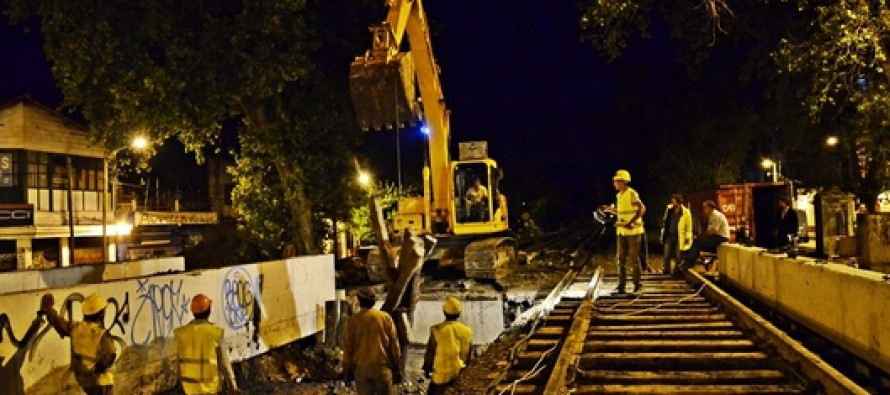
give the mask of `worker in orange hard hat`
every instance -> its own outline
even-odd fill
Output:
[[[457,321],[462,311],[461,301],[453,297],[447,297],[443,305],[443,313],[445,317],[445,321],[431,327],[422,369],[431,379],[428,394],[433,395],[444,394],[447,389],[457,378],[459,374],[469,360],[472,337],[472,330],[466,325]]]
[[[355,387],[358,395],[392,395],[396,393],[393,387],[394,382],[398,384],[402,381],[401,350],[394,321],[387,313],[374,309],[377,294],[367,286],[358,290],[356,295],[361,309],[347,320],[344,332],[344,375],[347,381],[355,380]]]
[[[232,392],[237,392],[238,388],[227,350],[223,347],[224,329],[208,321],[211,312],[212,300],[204,294],[196,294],[191,300],[190,309],[194,316],[194,320],[185,325],[174,330],[174,334],[179,364],[179,381],[185,394],[217,394],[222,392],[224,386],[220,379],[221,375],[225,380],[225,384]]]
[[[110,370],[117,356],[117,349],[113,339],[104,326],[105,311],[108,303],[106,299],[95,293],[91,294],[84,299],[81,308],[84,316],[83,321],[68,321],[57,313],[54,308],[54,297],[48,293],[41,297],[41,313],[45,314],[50,325],[63,337],[67,336],[71,337],[71,368],[79,385],[87,395],[107,395],[112,393],[113,385],[113,376]]]

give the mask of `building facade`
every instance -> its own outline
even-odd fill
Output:
[[[62,267],[80,264],[102,263],[103,259],[103,170],[104,150],[89,143],[85,126],[29,98],[20,98],[0,103],[0,271]],[[113,210],[108,207],[106,232],[109,240],[109,260],[114,260],[115,240],[129,228],[115,225]]]

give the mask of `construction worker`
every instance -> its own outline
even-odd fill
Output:
[[[617,217],[615,224],[617,236],[617,255],[619,275],[616,291],[619,295],[625,293],[626,275],[627,262],[631,263],[633,272],[634,294],[640,291],[641,283],[640,251],[645,238],[645,232],[642,219],[646,209],[637,192],[627,184],[631,181],[631,174],[626,170],[618,170],[613,177],[613,186],[617,192],[615,213]]]
[[[223,383],[220,377],[224,379],[227,386],[233,392],[237,392],[238,388],[227,350],[223,346],[224,329],[208,321],[211,312],[212,300],[204,294],[197,294],[191,299],[190,308],[194,318],[191,322],[174,330],[174,335],[179,365],[179,381],[185,393],[189,395],[196,394],[220,394],[223,390]]]
[[[664,258],[663,263],[663,274],[672,274],[671,265],[672,259],[679,266],[682,261],[682,257],[691,247],[693,239],[692,217],[689,209],[683,205],[683,196],[679,194],[675,194],[671,196],[671,202],[667,207],[664,214],[661,236],[663,247]]]
[[[695,239],[688,253],[685,254],[684,263],[678,268],[681,272],[693,267],[702,250],[716,253],[719,246],[730,239],[730,231],[728,222],[726,217],[721,211],[717,210],[717,206],[715,202],[711,200],[706,200],[702,206],[702,213],[707,219],[707,227],[706,231]]]
[[[113,376],[110,370],[117,356],[117,350],[113,339],[104,326],[105,311],[107,306],[107,300],[95,292],[86,297],[82,303],[83,321],[68,321],[57,313],[54,308],[54,297],[50,294],[44,294],[41,299],[41,312],[45,314],[50,325],[63,337],[67,336],[71,338],[71,369],[78,383],[87,395],[107,395],[112,393],[113,383]]]
[[[444,394],[447,389],[455,380],[468,361],[472,339],[472,332],[470,328],[457,320],[461,313],[462,307],[458,299],[448,296],[443,305],[443,312],[445,316],[445,321],[430,328],[430,335],[427,345],[423,365],[423,369],[427,376],[431,378],[428,394],[433,395]]]
[[[402,379],[401,351],[394,322],[388,314],[375,309],[376,295],[369,287],[363,287],[357,293],[360,310],[348,319],[344,332],[344,374],[347,381],[355,381],[357,395],[390,395],[395,394],[393,383],[400,383]]]

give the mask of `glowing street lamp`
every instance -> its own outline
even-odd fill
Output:
[[[358,183],[362,186],[367,188],[371,185],[372,179],[371,175],[366,171],[362,170],[358,173],[357,179]]]
[[[830,136],[826,138],[825,143],[828,147],[832,147],[836,146],[839,142],[839,141],[838,137],[834,136]]]
[[[127,148],[131,148],[135,151],[141,151],[147,148],[149,144],[148,138],[142,136],[135,136],[128,146],[123,146],[109,152],[107,150],[103,158],[104,177],[102,193],[102,218],[103,262],[108,262],[109,252],[107,215],[108,217],[108,196],[109,174],[109,158],[114,156],[122,150]],[[120,226],[115,226],[115,233],[120,236]]]
[[[772,182],[778,182],[777,163],[769,158],[764,158],[761,163],[761,166],[765,169],[770,170],[772,177]]]

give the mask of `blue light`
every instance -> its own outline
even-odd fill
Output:
[[[421,126],[420,130],[425,136],[429,136],[430,134],[430,130],[428,126],[426,125],[422,125],[424,126]]]

